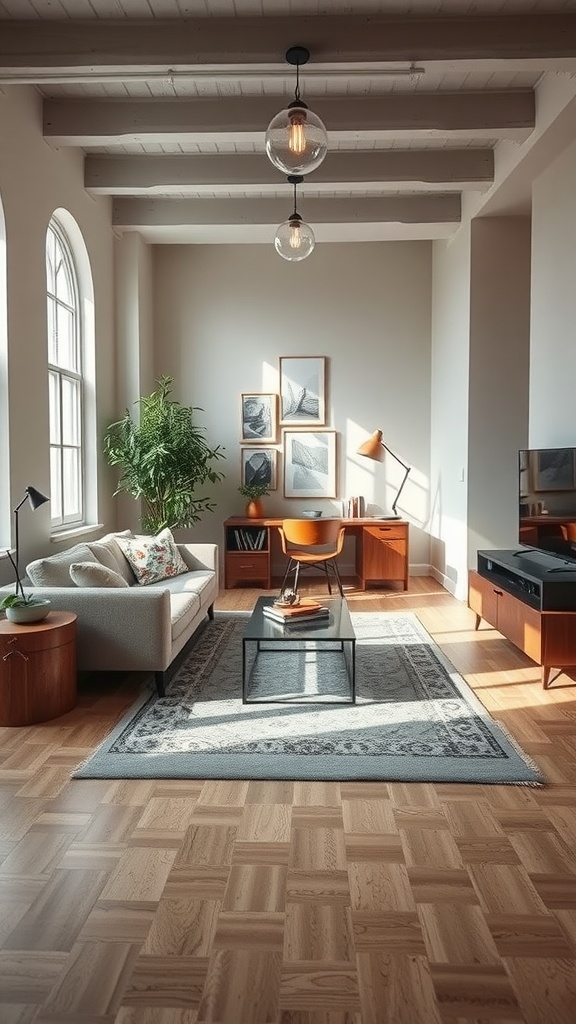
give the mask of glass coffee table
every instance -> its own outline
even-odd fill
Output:
[[[274,598],[270,596],[258,599],[243,636],[242,697],[243,703],[356,703],[355,664],[355,647],[356,639],[347,603],[340,597],[323,598],[321,604],[329,608],[329,616],[318,621],[311,620],[294,625],[277,624],[263,614],[263,607],[274,604]]]

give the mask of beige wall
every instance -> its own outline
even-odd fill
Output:
[[[110,202],[105,199],[93,199],[83,189],[83,159],[80,153],[49,148],[42,137],[42,100],[34,89],[4,87],[0,93],[0,197],[5,217],[6,235],[8,304],[7,308],[9,404],[10,508],[17,504],[29,484],[49,492],[49,463],[46,310],[45,240],[47,227],[54,210],[64,208],[74,217],[84,237],[91,266],[95,295],[96,323],[97,433],[101,438],[105,425],[115,413],[113,294],[113,258]],[[34,514],[26,507],[26,520],[21,521],[21,562],[51,550],[49,506],[44,506]],[[102,522],[113,523],[115,512],[100,458],[98,514]],[[0,582],[13,578],[5,559],[0,562]],[[0,547],[7,546],[11,538],[2,535]]]
[[[399,480],[399,467],[390,458],[384,466],[355,455],[358,445],[373,429],[382,428],[387,445],[413,467],[398,509],[411,521],[411,564],[429,565],[427,524],[429,498],[430,336],[431,245],[426,242],[319,245],[310,259],[301,264],[286,264],[270,246],[163,246],[155,251],[155,375],[174,375],[176,398],[204,409],[198,421],[206,426],[209,443],[226,446],[225,481],[213,488],[218,504],[216,515],[205,517],[195,534],[221,543],[221,521],[229,515],[243,513],[245,502],[236,490],[240,481],[240,393],[278,390],[278,361],[280,355],[322,355],[327,357],[327,427],[338,432],[338,497],[361,493],[378,506],[390,506]],[[279,461],[279,488],[265,500],[269,514],[297,514],[304,503],[282,497],[282,459]],[[304,504],[339,513],[339,502],[313,500]]]
[[[531,447],[549,447],[576,446],[575,388],[576,374],[576,141],[536,180],[533,191],[533,267],[532,272],[529,441]]]
[[[468,564],[476,567],[478,549],[514,548],[518,543],[518,505],[519,483],[518,450],[526,446],[528,434],[528,381],[529,377],[531,225],[528,217],[478,219],[472,225],[471,307],[469,408],[468,519]]]
[[[434,289],[432,341],[432,471],[431,562],[435,577],[460,600],[467,597],[468,568],[476,565],[478,549],[510,548],[518,543],[518,449],[526,443],[528,415],[528,376],[530,324],[530,221],[527,217],[479,219],[463,226],[451,241],[434,245]]]

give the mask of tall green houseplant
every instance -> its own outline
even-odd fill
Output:
[[[163,528],[189,527],[200,520],[203,514],[214,510],[215,504],[209,496],[196,494],[197,489],[207,483],[217,483],[224,475],[213,468],[216,461],[225,458],[221,446],[209,447],[204,436],[204,429],[194,423],[194,413],[204,411],[196,407],[187,407],[170,398],[174,377],[163,376],[157,381],[158,389],[137,401],[141,412],[136,422],[127,410],[123,419],[109,425],[104,441],[104,451],[110,465],[120,467],[120,477],[115,494],[125,492],[143,501],[142,527],[146,532],[157,533]]]

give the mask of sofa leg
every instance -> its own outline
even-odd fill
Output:
[[[158,696],[164,697],[166,693],[165,685],[166,677],[166,673],[163,671],[155,671],[154,674],[155,680]]]
[[[209,607],[207,612],[209,620],[213,621],[214,619],[214,604],[211,604]]]

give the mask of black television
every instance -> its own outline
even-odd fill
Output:
[[[524,548],[547,552],[555,556],[576,562],[576,447],[525,449],[519,451],[519,542]]]

